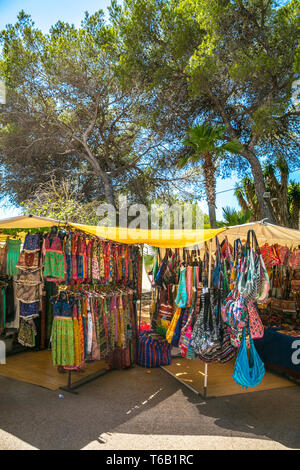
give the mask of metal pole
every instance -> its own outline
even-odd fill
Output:
[[[212,288],[211,287],[211,277],[212,259],[212,239],[210,239],[209,246],[209,264],[208,283],[208,289]],[[205,399],[207,396],[207,392],[208,374],[208,365],[209,364],[205,363],[204,378],[204,391],[203,395]]]

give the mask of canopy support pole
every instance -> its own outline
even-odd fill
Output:
[[[210,239],[209,244],[209,263],[208,282],[208,289],[212,288],[211,287],[211,281],[212,261],[212,239]],[[205,363],[204,374],[204,389],[203,396],[205,400],[207,398],[207,394],[208,372],[208,365],[209,364]]]

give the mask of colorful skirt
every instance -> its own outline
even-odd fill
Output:
[[[74,360],[78,361],[78,355],[76,354],[76,360],[75,358],[75,345],[74,332],[73,319],[69,317],[54,317],[53,321],[52,332],[52,361],[54,366],[72,366],[76,365]]]
[[[31,347],[31,348],[35,347],[36,342],[35,341],[36,332],[31,322],[25,321],[21,318],[20,320],[20,324],[18,336],[18,342],[22,345],[26,347]]]
[[[45,256],[44,265],[44,277],[49,278],[46,280],[57,280],[64,281],[67,277],[67,273],[66,258],[64,253],[54,252],[48,251]]]

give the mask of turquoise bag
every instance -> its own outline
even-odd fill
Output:
[[[186,268],[182,268],[181,272],[180,273],[180,277],[177,295],[175,302],[177,306],[181,308],[185,308],[187,303],[187,297],[186,276]]]
[[[253,387],[258,385],[262,380],[264,376],[265,372],[265,367],[256,350],[253,340],[250,334],[250,355],[248,361],[246,338],[246,327],[244,327],[243,332],[241,344],[234,368],[233,378],[236,383],[244,388]]]

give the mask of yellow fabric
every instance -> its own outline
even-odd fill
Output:
[[[178,321],[181,313],[181,308],[179,307],[177,307],[176,311],[172,319],[168,329],[166,333],[166,339],[170,344],[174,335],[177,324]]]
[[[220,242],[226,234],[231,245],[238,237],[245,243],[248,230],[252,228],[255,232],[260,246],[267,242],[271,244],[277,243],[291,247],[300,245],[300,231],[266,223],[265,225],[257,222],[231,227],[216,229],[190,230],[150,230],[115,227],[105,227],[93,226],[55,220],[50,218],[24,215],[7,219],[0,220],[0,234],[2,229],[15,229],[20,228],[19,237],[24,238],[25,234],[23,229],[42,228],[56,226],[63,226],[67,225],[84,232],[102,238],[126,244],[146,244],[162,248],[182,248],[200,244],[214,238],[218,234]],[[2,234],[0,240],[5,240],[6,235]]]
[[[66,223],[49,218],[35,216],[31,216],[25,215],[26,216],[21,216],[5,219],[0,220],[0,232],[2,228],[3,229],[16,229],[20,228],[20,229],[43,228],[50,227],[59,225],[63,225]]]
[[[79,224],[69,223],[72,227],[90,234],[98,236],[98,237],[115,241],[126,244],[146,244],[162,248],[182,248],[200,244],[213,238],[224,231],[224,228],[216,229],[190,230],[148,230],[136,228],[108,227],[92,226]]]
[[[146,244],[163,248],[181,248],[201,244],[205,241],[209,240],[225,230],[224,228],[218,229],[192,230],[151,230],[114,227],[104,227],[80,224],[70,222],[66,222],[44,217],[32,216],[26,215],[0,220],[0,229],[15,229],[19,228],[22,229],[43,228],[55,226],[63,226],[67,225],[73,228],[98,237],[126,244]],[[23,239],[26,233],[19,233]],[[6,235],[2,235],[1,240],[5,240]]]

